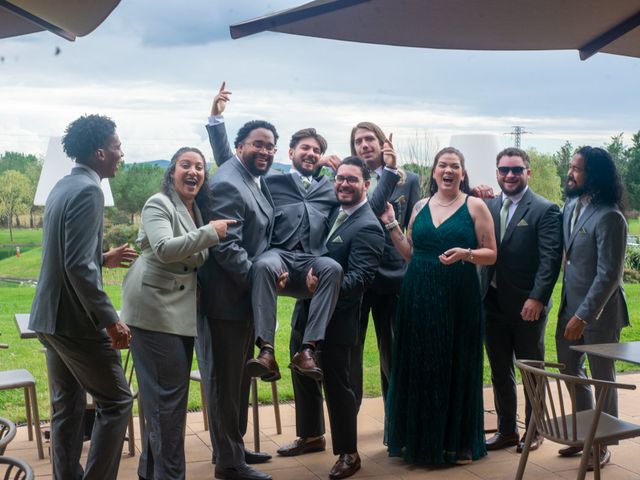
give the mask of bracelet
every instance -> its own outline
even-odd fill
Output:
[[[384,225],[384,227],[386,231],[390,231],[399,226],[399,222],[396,220],[395,220],[392,222]]]
[[[466,260],[469,261],[473,261],[474,257],[473,253],[471,248],[468,248],[467,251],[467,255]]]

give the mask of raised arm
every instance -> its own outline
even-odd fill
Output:
[[[223,82],[217,94],[215,95],[212,104],[210,120],[206,127],[215,162],[219,166],[234,156],[229,144],[226,129],[222,115],[230,98],[231,92],[225,89],[226,82]]]
[[[413,223],[418,213],[427,204],[427,199],[422,199],[415,203],[409,222],[406,236],[395,218],[395,215],[392,204],[388,203],[384,212],[380,217],[384,227],[389,233],[391,239],[395,247],[406,262],[410,260],[413,250],[411,236]]]

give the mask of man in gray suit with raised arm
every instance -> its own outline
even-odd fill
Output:
[[[204,221],[224,219],[236,220],[235,224],[229,225],[226,238],[210,251],[209,259],[199,271],[201,310],[198,320],[198,333],[196,348],[199,366],[206,393],[207,409],[210,421],[210,434],[216,458],[215,478],[233,480],[270,480],[271,476],[250,467],[247,462],[256,463],[268,460],[270,456],[247,451],[244,446],[243,435],[246,430],[250,379],[246,371],[246,364],[253,351],[253,317],[251,303],[251,273],[254,260],[268,248],[273,230],[274,216],[273,202],[263,178],[272,165],[278,137],[275,127],[267,122],[255,119],[240,127],[234,143],[237,154],[218,169],[211,178],[211,189],[214,200],[211,212],[203,212]]]
[[[623,285],[623,272],[627,233],[627,225],[624,215],[624,189],[614,162],[606,150],[587,146],[580,148],[570,161],[566,186],[567,199],[563,211],[563,227],[565,259],[562,294],[556,333],[556,342],[558,361],[566,366],[562,373],[586,377],[584,364],[585,354],[570,349],[571,345],[619,342],[621,328],[630,325]],[[593,379],[615,381],[615,361],[588,354],[590,371]],[[576,386],[576,404],[579,411],[593,408],[594,402],[591,390],[587,385]],[[611,389],[603,411],[617,418],[618,412],[616,389]],[[611,454],[606,446],[602,446],[597,459],[602,466],[609,462]],[[575,455],[582,450],[578,447],[569,447],[559,450],[560,455],[567,456]],[[594,468],[592,458],[590,468]]]
[[[128,347],[130,336],[129,329],[120,320],[102,285],[101,266],[119,266],[136,256],[126,245],[102,255],[102,234],[104,199],[100,184],[101,179],[113,177],[123,154],[114,122],[104,116],[88,115],[77,119],[68,126],[62,141],[65,153],[77,162],[72,172],[57,183],[47,199],[44,213],[42,267],[32,307],[29,325],[47,349],[46,354],[52,409],[51,429],[53,478],[59,480],[116,480],[124,436],[133,400],[116,349]],[[86,390],[96,402],[96,415],[85,470],[80,464],[83,439],[83,416],[86,404]]]

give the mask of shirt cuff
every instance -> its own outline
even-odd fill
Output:
[[[224,123],[224,116],[222,115],[214,115],[208,117],[208,125],[212,126]]]

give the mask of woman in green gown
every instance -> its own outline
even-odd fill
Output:
[[[464,167],[464,156],[457,150],[448,146],[435,156],[430,184],[430,197],[420,200],[414,208],[406,237],[396,223],[392,208],[388,208],[381,217],[397,249],[409,264],[403,283],[396,318],[390,385],[386,401],[385,441],[390,456],[402,456],[406,462],[416,464],[436,464],[467,463],[486,455],[483,421],[482,383],[483,363],[482,341],[483,331],[481,296],[476,266],[494,264],[496,257],[496,245],[493,222],[489,210],[482,200],[469,196],[469,183]]]

